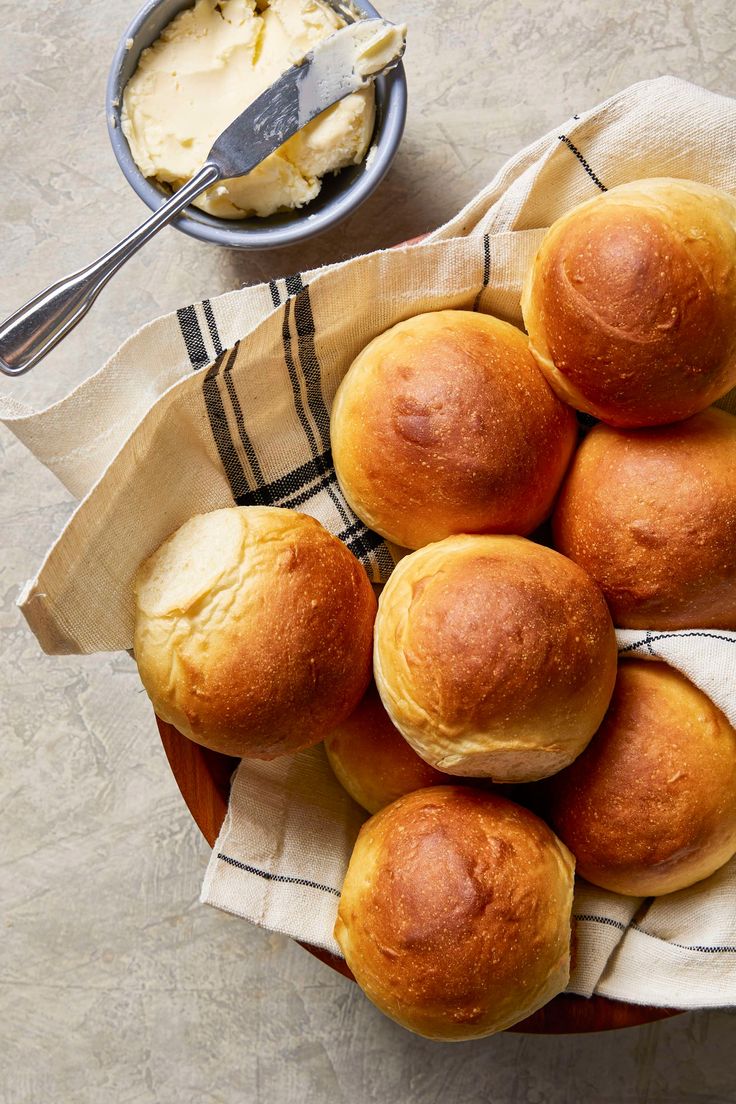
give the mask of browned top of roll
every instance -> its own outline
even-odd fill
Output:
[[[211,512],[188,520],[140,569],[136,582],[137,612],[134,647],[141,678],[159,715],[189,737],[216,750],[235,755],[269,758],[314,743],[352,711],[369,683],[376,600],[364,569],[347,548],[312,518],[287,510],[265,507],[245,507]]]
[[[494,318],[469,311],[440,311],[407,319],[378,337],[358,356],[341,384],[332,411],[331,434],[337,477],[350,504],[367,525],[401,546],[414,548],[457,532],[531,532],[547,515],[577,438],[573,414],[553,394],[529,353],[526,338],[518,329]]]
[[[415,598],[407,629],[406,645],[418,698],[450,723],[478,721],[479,712],[505,718],[514,707],[531,705],[535,713],[541,707],[536,695],[549,693],[555,705],[562,686],[572,692],[586,689],[592,676],[599,676],[598,638],[609,634],[609,623],[603,603],[585,576],[574,570],[567,560],[552,558],[547,550],[532,544],[525,556],[509,553],[503,543],[450,564],[433,579],[426,574],[415,589]],[[488,676],[492,672],[492,695]]]
[[[601,425],[594,428],[578,450],[562,490],[555,513],[553,527],[556,548],[580,564],[599,584],[610,606],[615,623],[622,627],[662,629],[705,628],[736,629],[736,417],[712,408],[676,425],[644,430],[617,430]]]
[[[643,660],[622,661],[611,706],[601,727],[581,756],[565,771],[550,780],[551,816],[557,831],[576,856],[578,873],[597,885],[617,892],[646,896],[676,891],[709,875],[736,853],[736,733],[723,713],[690,681],[665,663]]]
[[[568,978],[573,871],[572,859],[548,827],[531,812],[497,796],[448,785],[415,792],[390,805],[363,825],[345,878],[335,932],[352,972],[367,994],[385,1013],[412,1030],[432,1038],[450,1040],[479,1037],[504,1028],[523,1018],[564,988]]]
[[[543,240],[524,289],[522,305],[532,350],[553,386],[568,402],[612,424],[635,426],[669,423],[700,411],[736,385],[736,202],[729,194],[691,181],[660,179],[627,183],[576,207],[554,223]]]
[[[448,782],[448,776],[435,769],[419,757],[393,724],[381,702],[375,684],[371,684],[360,703],[350,716],[325,737],[325,749],[331,766],[339,782],[357,802],[372,814],[407,793],[430,786]]]
[[[583,570],[550,549],[515,536],[456,536],[421,549],[399,563],[381,596],[376,627],[374,667],[378,689],[393,721],[421,755],[436,766],[453,774],[487,776],[502,781],[526,781],[544,777],[567,765],[584,747],[603,717],[611,695],[616,669],[616,643],[611,619],[601,593]]]

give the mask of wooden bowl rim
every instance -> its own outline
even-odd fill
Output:
[[[207,749],[187,739],[172,726],[156,717],[162,744],[177,785],[194,820],[210,846],[214,846],[227,810],[231,777],[240,760]],[[513,1032],[541,1034],[567,1034],[595,1032],[642,1025],[681,1014],[683,1010],[630,1004],[599,996],[587,998],[562,993],[527,1019],[509,1029]],[[352,975],[343,960],[317,947],[301,942],[304,948],[336,971],[351,979]]]

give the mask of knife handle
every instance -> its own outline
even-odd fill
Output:
[[[51,285],[33,297],[0,325],[0,371],[9,376],[17,376],[32,368],[56,346],[80,321],[91,307],[101,290],[117,270],[153,236],[173,219],[196,197],[220,178],[222,171],[214,164],[208,161],[200,171],[134,231],[91,264]]]

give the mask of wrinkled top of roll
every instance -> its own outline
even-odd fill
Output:
[[[533,354],[558,394],[572,405],[616,426],[660,425],[685,418],[708,406],[736,385],[736,199],[727,193],[693,181],[662,178],[626,183],[579,205],[555,222],[545,236],[523,289],[522,308]]]
[[[551,819],[560,835],[576,856],[579,873],[590,882],[615,892],[637,896],[659,895],[680,890],[712,874],[736,853],[736,733],[721,710],[678,670],[651,660],[626,658],[620,665],[613,699],[606,718],[586,750],[568,769],[549,781]]]
[[[313,744],[348,716],[363,695],[370,678],[372,632],[377,602],[365,570],[345,545],[312,518],[287,509],[254,506],[219,510],[189,519],[141,566],[136,579],[136,616],[134,648],[141,678],[159,716],[191,739],[223,753],[266,759]]]
[[[462,309],[424,313],[400,322],[373,340],[354,360],[337,393],[331,415],[331,440],[337,478],[350,506],[368,526],[399,546],[417,548],[455,533],[477,532],[530,533],[546,518],[575,445],[576,425],[573,413],[553,393],[529,352],[526,336],[516,327],[490,316]]]
[[[581,567],[550,549],[519,537],[458,535],[422,548],[401,560],[381,594],[375,629],[374,672],[381,698],[394,724],[424,760],[447,773],[512,782],[536,781],[565,767],[581,752],[603,719],[615,683],[616,641],[610,614],[600,591]]]
[[[534,1011],[566,986],[569,974],[570,930],[574,861],[566,848],[536,815],[504,798],[455,786],[439,786],[408,794],[372,817],[361,829],[343,887],[335,933],[353,973],[370,999],[386,1014],[413,1031],[429,1037],[449,1041],[481,1037],[503,1029]]]
[[[669,426],[629,430],[596,425],[578,449],[558,500],[553,523],[555,548],[578,563],[601,587],[617,627],[664,630],[695,628],[736,629],[736,416],[712,407],[689,419]]]

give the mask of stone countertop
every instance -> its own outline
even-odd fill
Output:
[[[698,1013],[627,1032],[569,1038],[505,1035],[452,1048],[413,1037],[380,1015],[353,986],[288,941],[197,903],[207,849],[178,796],[132,663],[125,655],[53,658],[42,656],[14,606],[21,585],[33,572],[73,507],[69,494],[2,430],[0,513],[2,764],[0,776],[2,938],[0,942],[0,1101],[7,1104],[203,1102],[469,1104],[608,1104],[725,1104],[736,1099],[732,1059],[736,1019],[725,1012]],[[208,295],[413,237],[450,217],[521,145],[635,80],[670,73],[736,95],[736,7],[731,0],[621,0],[495,0],[487,2],[385,0],[382,14],[409,23],[408,71],[410,104],[405,140],[390,175],[375,195],[339,229],[301,247],[254,255],[218,250],[168,229],[119,274],[78,330],[36,370],[21,380],[0,382],[4,391],[45,406],[98,367],[130,332],[160,314]],[[41,0],[31,8],[2,0],[0,132],[5,179],[2,195],[2,317],[45,284],[92,258],[137,223],[146,212],[117,169],[106,135],[103,106],[107,67],[118,38],[137,7],[135,0],[90,0],[84,5]]]

